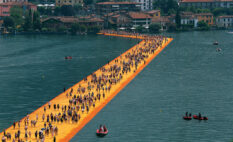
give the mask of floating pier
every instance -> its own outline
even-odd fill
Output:
[[[52,142],[55,136],[57,142],[66,142],[70,140],[110,101],[141,71],[170,43],[173,39],[171,38],[159,37],[156,39],[150,38],[146,36],[134,35],[125,35],[106,33],[99,33],[107,36],[116,36],[121,37],[141,39],[142,41],[125,52],[121,55],[99,69],[95,72],[62,93],[50,101],[22,119],[20,121],[20,128],[18,125],[17,121],[14,129],[13,125],[4,131],[6,135],[11,135],[11,139],[6,139],[7,142],[15,139],[15,135],[20,129],[20,138],[24,141],[29,141],[33,142],[39,140],[39,135],[36,139],[35,135],[35,131],[39,132],[43,128],[47,128],[50,123],[49,133],[45,134],[45,129],[43,132],[45,142]],[[68,112],[68,108],[73,113],[70,118],[67,113],[65,117],[63,117],[63,112]],[[57,121],[51,121],[51,113],[56,120]],[[0,133],[0,138],[3,139],[4,132]],[[149,49],[148,46],[153,46],[154,44],[158,46]],[[77,97],[82,98],[74,104],[74,100],[78,100]],[[31,121],[36,122],[35,126],[31,125]],[[46,116],[44,120],[42,119],[43,115]],[[49,122],[47,122],[47,115],[49,118]],[[25,138],[25,133],[27,133],[27,138]],[[49,109],[49,104],[52,106]],[[59,103],[59,110],[57,107]],[[56,105],[56,109],[55,110],[54,105]],[[133,55],[139,55],[137,56],[131,56]],[[75,112],[76,116],[73,116]],[[59,118],[59,123],[57,120]],[[73,97],[76,96],[76,99]]]

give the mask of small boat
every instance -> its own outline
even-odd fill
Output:
[[[193,115],[193,119],[204,120],[208,120],[208,117],[207,117],[203,116],[205,117],[200,117],[200,119],[198,115]]]
[[[97,129],[96,134],[97,136],[102,137],[106,136],[108,134],[108,130],[106,128],[106,131],[101,131],[100,133],[99,129]]]
[[[66,56],[65,58],[66,60],[71,59],[72,59],[72,56]]]
[[[220,48],[216,48],[216,52],[219,52],[223,49]]]
[[[214,45],[218,45],[219,44],[216,40],[213,44]]]
[[[191,115],[190,117],[188,116],[184,116],[183,119],[186,120],[191,120],[192,119]]]

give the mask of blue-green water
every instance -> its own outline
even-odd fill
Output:
[[[233,103],[233,67],[232,63],[233,59],[233,35],[223,31],[212,31],[208,32],[191,32],[172,34],[174,38],[173,42],[160,54],[124,89],[72,139],[73,142],[78,141],[82,142],[99,141],[110,142],[125,141],[130,142],[173,141],[177,142],[184,141],[209,141],[214,142],[231,141],[233,138],[233,111],[232,107]],[[136,44],[135,40],[120,38],[97,36],[80,37],[76,36],[16,36],[12,37],[1,37],[0,42],[0,78],[1,82],[0,87],[1,91],[0,96],[0,129],[8,127],[14,120],[18,120],[27,114],[25,112],[31,112],[60,93],[64,86],[70,86],[97,69],[127,49]],[[194,113],[201,113],[208,116],[209,120],[205,122],[193,120],[189,121],[184,121],[182,117],[186,111]],[[99,124],[106,124],[110,132],[105,138],[97,138],[95,132]],[[222,48],[222,52],[216,52],[216,47],[212,44],[216,39],[219,43],[218,47]],[[65,61],[64,56],[72,55],[74,60]]]

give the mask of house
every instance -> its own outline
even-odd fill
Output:
[[[186,27],[184,26],[192,27],[196,28],[197,26],[198,20],[196,16],[196,15],[191,12],[182,12],[180,15],[181,19],[180,24],[181,22],[181,26]],[[171,21],[173,21],[173,23],[176,23],[175,17],[177,16],[175,15],[174,14],[170,16]]]
[[[27,2],[8,2],[6,3],[1,3],[0,6],[0,17],[10,16],[10,10],[13,6],[17,6],[22,8],[23,10],[30,9],[34,11],[38,10],[37,9],[37,6],[31,3]]]
[[[133,27],[141,26],[148,27],[150,25],[152,18],[150,15],[142,12],[130,12],[129,11],[128,16],[131,20],[131,23]]]
[[[115,13],[110,13],[103,16],[106,22],[105,23],[105,27],[109,28],[109,26],[114,27],[130,27],[131,25],[131,20],[128,16],[127,13],[113,12]]]
[[[169,16],[161,16],[161,17],[154,19],[153,17],[152,22],[152,23],[156,23],[160,25],[161,25],[161,29],[162,31],[166,31],[167,30],[169,25],[172,24],[172,23],[169,18],[171,17]]]
[[[140,11],[141,5],[140,3],[134,2],[99,2],[98,4],[97,2],[95,6],[96,12],[98,15],[104,15],[108,13],[111,13],[117,11],[121,12],[122,11],[126,12],[133,11]]]
[[[82,25],[91,26],[97,26],[101,28],[99,29],[103,29],[104,25],[104,20],[100,18],[95,16],[96,15],[88,15],[90,16],[83,17],[79,17],[78,19],[78,23]]]
[[[197,27],[198,19],[197,18],[193,13],[189,12],[182,12],[181,15],[181,25],[189,25],[194,27],[195,29]]]
[[[47,18],[41,19],[42,27],[45,27],[51,29],[58,29],[60,27],[64,27],[64,23],[61,21],[59,17],[49,17]]]
[[[150,15],[152,19],[159,19],[161,15],[160,12],[160,10],[153,10],[149,11],[144,12]]]
[[[0,0],[0,5],[2,3],[15,2],[28,2],[28,0]]]
[[[180,0],[179,3],[180,6],[183,7],[188,7],[203,8],[229,8],[233,7],[233,0]]]
[[[41,20],[42,26],[45,27],[53,28],[58,29],[60,27],[65,27],[69,28],[73,25],[71,24],[77,23],[81,25],[90,26],[97,26],[101,28],[102,30],[104,25],[104,20],[101,19],[96,17],[88,17],[90,16],[84,17],[79,17],[81,18],[75,17],[62,17],[56,16],[54,17],[49,17]]]
[[[55,5],[59,7],[65,5],[73,5],[71,6],[78,5],[83,5],[83,0],[56,0],[55,3]]]
[[[216,24],[218,27],[225,28],[233,28],[233,15],[227,15],[223,16],[220,16],[216,18]]]
[[[141,3],[141,10],[144,11],[152,10],[153,8],[153,0],[130,0],[133,2]]]
[[[213,14],[211,13],[199,13],[197,14],[196,15],[196,16],[198,20],[198,23],[200,21],[204,21],[206,23],[211,26],[214,24],[213,18]]]

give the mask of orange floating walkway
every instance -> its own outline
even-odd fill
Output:
[[[65,91],[50,101],[51,108],[48,107],[48,103],[42,106],[30,114],[28,115],[29,125],[26,126],[24,122],[27,122],[27,117],[22,119],[19,127],[17,122],[15,128],[12,126],[5,130],[5,133],[11,134],[11,140],[9,139],[6,141],[11,141],[15,137],[15,133],[20,129],[20,139],[30,141],[37,141],[40,139],[35,137],[35,132],[41,130],[39,129],[44,128],[44,124],[46,123],[47,127],[49,123],[46,122],[47,115],[51,114],[56,115],[63,112],[61,108],[63,106],[69,106],[69,100],[72,100],[71,94],[72,96],[77,95],[84,95],[93,92],[95,97],[97,93],[98,94],[105,94],[105,98],[101,96],[102,99],[91,102],[84,102],[85,105],[90,106],[89,111],[86,110],[76,109],[77,106],[73,105],[72,106],[76,112],[80,115],[80,119],[76,122],[72,121],[70,117],[62,122],[56,122],[49,120],[52,127],[48,135],[45,134],[44,141],[49,142],[53,141],[54,137],[56,138],[56,141],[65,142],[71,140],[93,117],[131,81],[141,71],[174,39],[168,38],[162,40],[162,45],[155,50],[153,54],[149,54],[143,53],[147,58],[144,59],[144,62],[139,62],[138,67],[132,66],[128,72],[120,74],[115,74],[111,70],[114,66],[118,67],[122,67],[123,62],[128,61],[127,55],[134,53],[138,53],[138,49],[140,48],[143,50],[153,42],[150,40],[143,40],[138,44],[134,46],[121,55],[102,67],[94,73],[97,77],[97,78],[102,76],[103,78],[107,76],[110,78],[114,75],[115,79],[108,79],[109,82],[105,82],[103,88],[107,88],[102,90],[100,86],[100,90],[96,90],[98,84],[94,84],[90,81],[94,78],[90,74],[86,79],[81,81]],[[124,37],[131,38],[145,39],[145,36],[122,35],[102,33],[103,35]],[[35,120],[38,118],[37,122],[35,127],[30,125],[31,120]],[[54,104],[59,104],[60,109],[54,109]],[[54,132],[55,125],[57,129],[57,133]],[[43,122],[42,117],[44,113],[45,119]],[[1,140],[3,136],[3,131],[0,135]],[[118,83],[113,83],[110,80],[116,81]],[[25,133],[27,133],[28,138],[25,138]],[[84,92],[80,91],[81,90],[85,87]],[[111,86],[111,90],[106,89]],[[103,71],[103,68],[107,70],[109,71]],[[27,128],[27,131],[25,131],[25,125]],[[61,117],[57,116],[59,119]],[[46,111],[43,109],[46,108]]]

